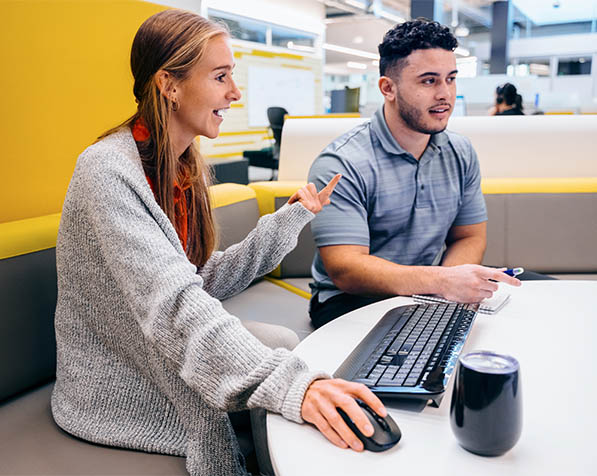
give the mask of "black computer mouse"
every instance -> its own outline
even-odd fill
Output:
[[[347,414],[340,408],[336,409],[349,427],[354,433],[363,443],[365,449],[374,452],[380,452],[391,448],[400,441],[402,434],[397,424],[389,414],[384,418],[380,417],[365,403],[359,400],[356,400],[365,413],[374,429],[373,435],[369,437],[365,436],[357,427]]]

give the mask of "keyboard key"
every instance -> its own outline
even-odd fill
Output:
[[[377,379],[375,378],[356,378],[351,381],[358,383],[361,383],[369,387],[371,387],[375,385],[377,381]]]
[[[369,377],[371,378],[375,378],[375,377],[379,378],[385,371],[387,366],[378,364],[373,370],[370,375]]]
[[[406,360],[409,354],[407,353],[409,352],[401,351],[400,351],[394,359],[394,363],[399,366],[402,366]]]
[[[378,381],[377,385],[380,386],[395,386],[393,387],[399,386],[403,386],[403,382],[404,380],[403,378],[396,380],[398,379],[396,379],[383,378]]]
[[[399,367],[395,366],[389,366],[385,371],[381,378],[380,382],[385,379],[386,380],[392,380],[397,372]]]

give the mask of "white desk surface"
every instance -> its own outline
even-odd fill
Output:
[[[397,446],[383,453],[356,452],[335,447],[312,426],[295,424],[275,414],[268,414],[267,421],[269,451],[276,474],[281,476],[354,475],[458,475],[525,475],[597,475],[597,281],[527,281],[519,288],[511,288],[512,300],[498,313],[490,317],[479,313],[463,352],[484,349],[512,355],[520,361],[523,402],[523,431],[518,444],[503,456],[490,458],[474,455],[461,448],[452,434],[449,422],[451,383],[439,408],[427,406],[421,411],[412,411],[386,401],[386,406],[402,431],[403,437]],[[389,308],[413,302],[410,298],[398,297],[374,304],[348,314],[321,328],[302,341],[295,351],[313,369],[322,369],[332,374],[335,370],[375,323]]]

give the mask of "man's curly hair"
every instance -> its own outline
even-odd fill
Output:
[[[391,69],[397,66],[401,67],[404,59],[410,55],[414,50],[422,49],[441,48],[445,50],[452,51],[458,46],[457,40],[447,27],[437,22],[422,18],[409,21],[397,25],[386,33],[382,42],[378,47],[380,58],[380,75],[383,76]]]

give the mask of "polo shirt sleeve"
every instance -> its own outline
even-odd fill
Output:
[[[365,181],[356,167],[335,153],[324,151],[313,164],[309,173],[309,182],[313,182],[319,192],[338,173],[343,174],[330,198],[331,204],[325,206],[321,212],[317,214],[311,223],[311,227],[315,243],[317,247],[332,245],[358,245],[370,247]]]
[[[481,176],[479,162],[476,153],[469,140],[466,140],[469,152],[468,157],[468,162],[464,179],[464,186],[461,206],[452,226],[471,225],[487,221],[487,214],[485,202],[481,188]]]

